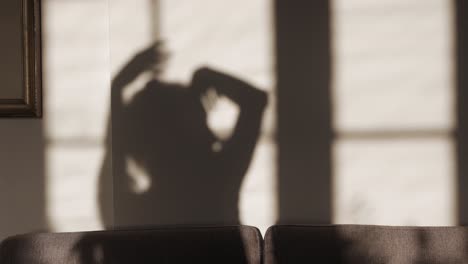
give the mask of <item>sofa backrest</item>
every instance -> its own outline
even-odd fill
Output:
[[[129,230],[86,232],[29,234],[16,236],[6,239],[0,246],[0,264],[103,264],[186,263],[236,263],[260,264],[262,253],[262,237],[257,228],[245,226],[233,226],[229,227],[172,227],[147,230]]]
[[[336,226],[274,226],[269,228],[265,236],[264,263],[269,264],[319,263],[330,264],[414,264],[459,264],[468,263],[468,229],[464,227],[399,227],[377,226],[343,225]]]

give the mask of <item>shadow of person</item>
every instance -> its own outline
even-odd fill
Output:
[[[165,82],[156,74],[143,89],[135,94],[129,103],[124,103],[122,95],[126,86],[141,74],[152,69],[159,73],[163,68],[166,57],[161,50],[161,44],[157,43],[138,54],[125,65],[112,82],[112,163],[114,187],[114,220],[116,226],[202,224],[239,224],[238,202],[241,184],[251,161],[259,134],[264,109],[267,103],[267,94],[245,82],[223,73],[206,67],[196,70],[190,84],[185,86],[180,84]],[[231,136],[227,139],[220,139],[209,128],[207,122],[207,110],[202,102],[209,90],[226,97],[239,106],[240,111]],[[150,185],[142,193],[134,190],[135,183],[129,169],[129,160],[143,170],[149,179]]]

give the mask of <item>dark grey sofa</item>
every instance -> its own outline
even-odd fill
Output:
[[[0,264],[137,264],[182,263],[283,264],[308,263],[333,264],[468,264],[468,229],[464,227],[400,227],[349,225],[307,226],[271,226],[266,233],[264,243],[257,228],[245,226],[211,227],[161,227],[153,229],[104,231],[90,232],[29,234],[16,236],[6,239],[0,246]]]
[[[257,228],[245,226],[229,226],[227,227],[170,227],[140,230],[126,230],[87,232],[30,234],[16,236],[6,239],[0,246],[0,264],[6,264],[141,264],[149,263],[153,264],[164,263],[233,263],[260,264],[262,255],[262,237]]]
[[[345,225],[337,225],[335,226],[276,226],[270,227],[265,236],[264,263],[269,264],[319,263],[326,264],[456,264],[468,263],[468,229],[464,227],[399,227],[377,226]]]

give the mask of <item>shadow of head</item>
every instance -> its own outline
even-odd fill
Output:
[[[166,163],[170,158],[176,158],[181,162],[183,157],[188,155],[188,158],[195,158],[200,156],[210,154],[212,145],[216,140],[215,136],[209,128],[207,122],[207,114],[201,103],[200,98],[186,88],[180,85],[164,83],[157,80],[153,80],[147,84],[145,88],[136,95],[127,107],[126,116],[124,120],[128,123],[123,126],[127,129],[128,146],[126,146],[129,154],[144,160],[150,157],[164,159]],[[152,162],[158,161],[153,159]]]

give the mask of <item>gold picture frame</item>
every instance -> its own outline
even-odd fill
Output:
[[[16,69],[4,71],[0,72],[0,79],[8,79],[8,74],[22,72],[18,82],[3,82],[5,92],[9,88],[9,92],[0,93],[0,117],[33,117],[37,118],[42,117],[42,76],[41,43],[41,0],[2,0],[4,7],[4,12],[8,12],[8,18],[2,18],[10,21],[1,21],[4,25],[0,34],[8,34],[13,31],[12,36],[3,36],[7,40],[12,39],[21,43],[20,47],[10,44],[0,45],[0,48],[4,48],[3,54],[20,54],[17,59],[13,56],[8,56],[10,61],[16,61],[21,66]],[[0,80],[0,89],[2,89],[2,83]],[[12,48],[16,50],[7,50]],[[20,36],[20,40],[16,38]],[[19,47],[21,51],[17,50]]]

